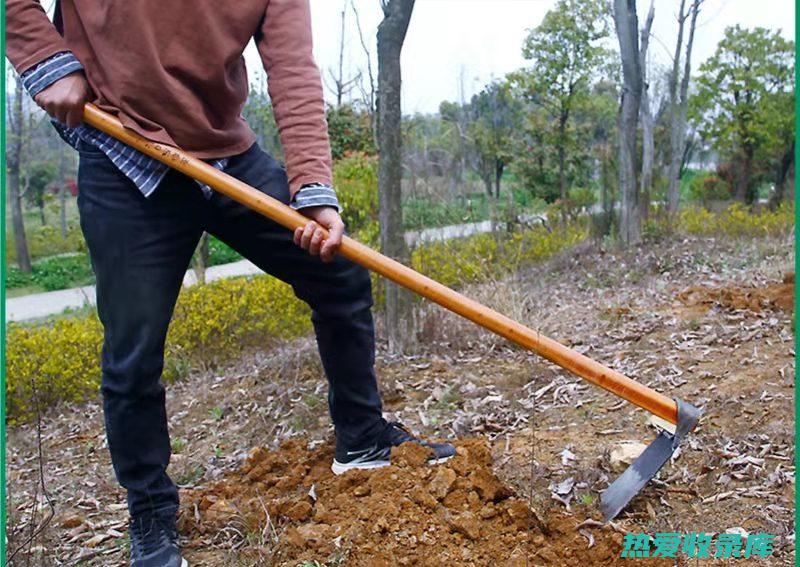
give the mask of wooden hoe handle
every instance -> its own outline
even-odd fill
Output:
[[[423,296],[497,334],[540,355],[558,365],[620,397],[674,424],[678,421],[676,401],[617,372],[417,272],[345,236],[339,251],[341,255]],[[187,175],[293,231],[309,222],[308,218],[273,198],[175,147],[150,141],[125,128],[118,119],[90,104],[86,104],[83,116],[84,122]]]

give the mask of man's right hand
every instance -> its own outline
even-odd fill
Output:
[[[84,105],[92,99],[92,90],[83,72],[68,75],[60,79],[37,94],[34,98],[35,102],[41,107],[53,118],[71,128],[81,125]]]

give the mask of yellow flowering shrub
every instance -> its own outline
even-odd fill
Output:
[[[97,316],[93,314],[87,317],[73,318],[59,318],[52,323],[38,326],[28,326],[11,323],[7,326],[6,361],[6,412],[11,421],[28,418],[35,409],[37,400],[41,409],[61,400],[81,401],[96,392],[100,374],[100,351],[102,343],[102,328]]]
[[[247,346],[266,343],[275,338],[292,338],[308,333],[311,327],[308,307],[296,298],[288,285],[268,276],[258,276],[251,278],[232,278],[182,290],[168,334],[166,351],[165,376],[167,380],[175,377],[176,369],[186,368],[183,362],[206,365],[232,357]],[[7,329],[6,378],[7,413],[11,423],[32,417],[37,399],[41,409],[58,402],[80,402],[96,394],[100,380],[100,353],[103,331],[96,314],[86,316],[57,318],[54,322],[38,325],[8,324]]]
[[[733,203],[725,211],[716,214],[699,207],[692,207],[684,209],[680,212],[679,225],[680,229],[688,233],[702,235],[747,236],[775,236],[787,233],[794,225],[794,207],[788,203],[784,203],[773,210],[764,208],[758,212],[753,212],[747,207],[740,203]]]
[[[501,233],[497,234],[485,233],[465,238],[428,244],[417,248],[412,255],[412,267],[449,287],[457,287],[467,282],[477,282],[511,273],[524,265],[543,261],[560,251],[576,244],[588,236],[588,228],[584,223],[574,222],[564,226],[559,226],[550,231],[542,227],[511,234]]]
[[[275,339],[290,339],[309,333],[311,328],[309,307],[296,298],[288,285],[268,276],[258,276],[250,278],[234,278],[182,289],[167,337],[165,372],[166,381],[178,377],[192,364],[207,365],[223,362],[236,356],[243,348],[266,344]],[[80,402],[96,394],[100,379],[99,359],[102,342],[102,327],[95,314],[84,316],[62,317],[42,325],[8,324],[7,332],[6,390],[8,415],[11,421],[21,421],[31,417],[37,399],[41,408],[60,402]],[[589,232],[585,226],[575,223],[549,231],[541,227],[519,233],[498,235],[482,234],[447,242],[429,244],[416,249],[411,260],[414,267],[447,285],[457,287],[467,282],[478,281],[512,272],[525,264],[543,260],[585,238]],[[378,306],[382,295],[379,286],[375,291]]]

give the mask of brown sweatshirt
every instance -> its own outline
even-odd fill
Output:
[[[85,68],[86,77],[96,96],[95,104],[117,116],[129,128],[151,140],[181,147],[199,158],[227,157],[245,151],[256,138],[240,114],[249,92],[243,52],[250,38],[254,37],[268,77],[268,88],[286,159],[286,166],[292,195],[307,183],[331,184],[331,159],[320,74],[313,58],[309,0],[102,0],[61,0],[62,36],[47,17],[37,0],[6,0],[6,52],[19,74],[60,51],[72,51]]]

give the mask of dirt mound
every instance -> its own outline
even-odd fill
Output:
[[[219,532],[236,530],[245,537],[263,539],[259,554],[268,556],[272,564],[296,566],[302,560],[342,561],[334,564],[381,566],[404,565],[478,565],[523,566],[533,564],[560,565],[624,565],[625,559],[620,558],[622,535],[607,529],[587,531],[575,529],[581,519],[561,515],[547,519],[545,526],[535,517],[526,500],[520,498],[494,474],[489,446],[482,438],[459,442],[457,455],[444,465],[426,466],[426,449],[409,443],[395,450],[392,460],[395,465],[372,471],[353,471],[337,477],[330,472],[332,448],[327,446],[310,451],[303,440],[289,440],[277,451],[255,448],[242,468],[207,488],[184,493],[180,529],[192,538],[188,548],[203,549]]]
[[[688,288],[679,294],[678,298],[686,305],[691,307],[700,306],[710,307],[716,305],[727,309],[740,310],[747,310],[757,313],[765,310],[793,312],[794,308],[795,277],[794,273],[787,273],[784,277],[782,282],[769,284],[762,287],[723,287],[693,286]]]

